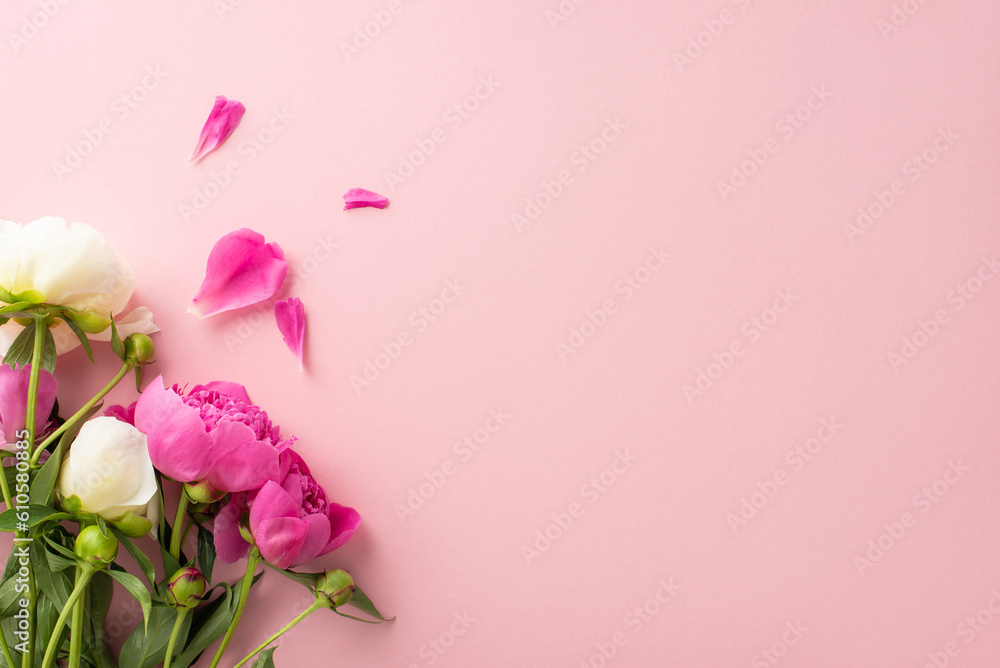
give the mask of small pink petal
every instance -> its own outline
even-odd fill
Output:
[[[216,96],[216,101],[202,130],[196,147],[188,162],[197,161],[220,146],[238,127],[244,115],[246,110],[243,104],[235,100],[229,100],[224,96]]]
[[[283,337],[285,343],[298,359],[300,372],[303,370],[303,364],[305,321],[304,307],[300,299],[296,298],[285,299],[274,302],[274,312],[278,328]]]
[[[275,243],[264,243],[264,237],[253,230],[243,228],[223,236],[213,247],[208,259],[205,279],[191,303],[188,312],[200,318],[257,303],[271,297],[278,291],[286,276],[288,267],[282,249]]]
[[[242,422],[220,421],[209,435],[212,442],[212,456],[214,460],[207,475],[209,483],[216,490],[227,492],[237,492],[260,488],[269,480],[275,479],[279,471],[279,455],[272,445],[258,440],[253,430]]]
[[[388,198],[371,191],[360,188],[352,188],[343,195],[345,202],[344,210],[365,207],[374,207],[382,209],[386,208],[389,202]]]
[[[253,532],[254,539],[262,557],[269,563],[279,569],[288,569],[299,553],[305,541],[308,530],[308,524],[300,518],[281,517],[263,520]]]

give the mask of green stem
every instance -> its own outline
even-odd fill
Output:
[[[80,668],[81,663],[83,624],[83,619],[85,596],[81,595],[73,608],[70,637],[70,648],[69,653],[68,668]],[[76,574],[77,581],[82,578],[82,571],[78,568]]]
[[[3,499],[5,505],[5,509],[11,509],[15,508],[6,477],[6,467],[3,467],[0,471],[0,489],[2,489]]]
[[[173,657],[173,653],[176,641],[178,637],[184,620],[189,611],[188,607],[178,610],[176,619],[169,640],[164,661],[163,668],[170,668]]]
[[[286,632],[317,610],[327,606],[316,600],[311,606],[275,633],[253,650],[232,668],[239,668],[247,662]]]
[[[179,561],[182,543],[185,532],[182,526],[186,520],[186,513],[189,502],[189,498],[186,492],[182,489],[178,503],[171,534],[170,553],[174,558]]]
[[[29,452],[34,453],[38,389],[45,338],[48,330],[43,318],[34,322],[35,326],[32,359],[30,370],[26,419],[25,427],[28,433],[27,438]],[[33,458],[33,463],[37,462],[37,458]]]
[[[74,608],[77,601],[82,595],[91,578],[96,571],[95,567],[88,563],[78,567],[76,582],[75,586],[60,614],[53,629],[53,634],[49,640],[40,668],[51,668],[54,664],[55,658],[60,645],[61,629],[65,625],[67,617]]]
[[[28,603],[28,617],[26,621],[28,634],[28,639],[26,643],[26,650],[22,654],[22,668],[34,668],[35,662],[35,637],[36,615],[36,602],[37,588],[34,576],[34,567],[29,561],[28,567],[27,588],[25,599]],[[17,536],[20,537],[27,535],[18,531]]]
[[[0,629],[0,650],[2,650],[3,656],[6,662],[7,666],[14,667],[15,663],[10,651],[5,635],[2,629]]]
[[[233,618],[219,647],[209,667],[210,668],[217,668],[226,649],[233,636],[237,626],[241,619],[245,607],[256,569],[261,557],[259,552],[255,546],[250,551],[248,558],[247,570],[243,578],[238,604]]]
[[[49,436],[45,440],[33,454],[31,464],[36,465],[42,452],[47,448],[58,438],[78,421],[125,377],[134,366],[134,362],[129,361],[124,363],[109,383],[103,388],[80,409]]]

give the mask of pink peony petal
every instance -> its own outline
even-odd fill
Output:
[[[243,558],[249,549],[249,545],[244,539],[239,529],[239,522],[242,515],[247,509],[246,494],[234,494],[230,503],[223,507],[216,517],[213,525],[214,542],[218,558],[227,563],[234,563]]]
[[[197,409],[184,404],[180,396],[170,389],[164,387],[162,376],[157,376],[143,392],[136,403],[135,414],[135,426],[147,435],[150,458],[155,468],[165,475],[181,482],[197,481],[203,478],[210,464],[211,442]]]
[[[25,427],[31,364],[17,368],[7,365],[0,365],[0,433],[0,442],[15,443],[18,439],[16,434]],[[53,406],[57,390],[57,383],[55,377],[43,368],[40,374],[36,408],[36,431],[43,429],[47,422]]]
[[[210,485],[217,491],[232,492],[246,491],[259,488],[269,480],[275,479],[279,472],[279,454],[270,444],[258,441],[253,430],[243,423],[226,421],[218,423],[215,429],[210,432],[213,462],[207,476]]]
[[[255,542],[263,558],[269,563],[280,569],[288,568],[299,553],[304,542],[308,531],[307,523],[296,517],[278,517],[262,521],[253,533]]]
[[[208,259],[205,279],[191,303],[188,312],[200,318],[257,303],[271,297],[278,291],[286,276],[288,267],[282,249],[276,243],[265,243],[262,235],[250,229],[242,228],[224,236],[214,245]]]
[[[360,188],[352,188],[343,195],[345,202],[344,210],[365,207],[375,207],[381,209],[385,209],[389,202],[388,198],[371,191]]]
[[[216,96],[216,101],[202,130],[196,147],[189,161],[197,161],[220,146],[238,127],[244,115],[246,110],[243,104],[235,100],[229,100],[224,96]]]
[[[213,381],[203,385],[199,385],[191,389],[192,393],[200,389],[205,389],[227,395],[233,398],[248,404],[252,403],[245,387],[239,383],[228,381]]]
[[[299,363],[299,370],[303,371],[303,361],[305,326],[305,317],[303,304],[299,298],[292,298],[285,300],[279,300],[274,303],[274,312],[278,328],[282,335],[285,343],[296,356]]]
[[[313,514],[305,517],[304,520],[307,524],[307,532],[299,553],[295,557],[291,565],[296,566],[307,562],[324,553],[330,538],[330,521],[324,514]]]
[[[353,508],[330,502],[327,512],[331,527],[330,540],[322,554],[338,548],[348,541],[361,523],[361,515]]]
[[[299,509],[284,489],[277,483],[269,480],[259,491],[253,500],[250,511],[249,526],[252,532],[256,533],[258,526],[263,522],[269,519],[282,517],[287,518],[299,518]]]

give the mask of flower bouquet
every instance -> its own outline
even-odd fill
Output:
[[[332,501],[287,436],[237,383],[216,381],[187,388],[155,377],[142,389],[143,370],[154,362],[153,316],[145,307],[124,314],[135,283],[128,264],[89,226],[48,218],[24,225],[0,221],[0,452],[3,461],[1,530],[13,533],[13,546],[0,583],[0,667],[49,668],[64,660],[68,666],[140,668],[159,665],[183,668],[211,655],[211,667],[219,665],[246,609],[251,590],[267,567],[308,589],[313,603],[243,659],[229,658],[227,665],[273,666],[274,641],[311,613],[326,608],[351,619],[375,624],[386,620],[346,571],[300,572],[291,570],[344,544],[361,523],[356,510]],[[210,256],[205,282],[191,306],[201,316],[269,299],[278,291],[287,270],[281,250],[247,229],[223,237]],[[105,386],[70,415],[58,404],[57,355],[81,345],[93,361],[92,346],[107,344],[121,363]],[[115,658],[105,628],[113,592],[118,588],[137,600],[143,614]],[[301,362],[303,311],[298,299],[274,304],[278,326]],[[134,376],[138,398],[128,406],[103,407],[102,399],[130,374]],[[212,579],[216,559],[230,563],[246,560],[245,576],[233,583]],[[136,576],[117,563],[123,547],[138,567]]]

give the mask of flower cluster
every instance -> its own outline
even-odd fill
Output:
[[[141,603],[144,619],[123,644],[121,664],[187,667],[217,641],[212,668],[219,663],[243,615],[261,563],[311,590],[315,603],[236,665],[263,651],[259,665],[274,665],[270,643],[308,614],[324,608],[359,621],[387,621],[345,570],[305,573],[290,570],[342,547],[361,524],[357,510],[335,502],[294,447],[298,439],[286,436],[240,384],[218,380],[189,388],[154,377],[131,405],[102,408],[102,398],[132,372],[140,389],[143,369],[154,362],[155,346],[149,335],[158,331],[147,308],[124,312],[133,292],[131,269],[93,228],[49,218],[22,226],[0,220],[0,456],[3,460],[1,530],[14,532],[19,549],[12,551],[6,571],[17,570],[25,584],[17,603],[0,610],[0,637],[1,665],[52,667],[64,655],[71,665],[116,665],[101,632],[114,581]],[[287,270],[280,250],[247,229],[234,234],[209,263],[210,275],[193,303],[201,315],[235,307],[249,299],[272,296]],[[65,418],[56,397],[59,387],[55,373],[58,355],[81,345],[92,358],[92,343],[107,342],[121,364],[108,383],[87,402]],[[212,581],[215,558],[232,563],[246,560],[246,573],[238,583]],[[290,299],[281,332],[301,349],[301,304]],[[139,565],[146,583],[116,564],[121,545]],[[225,137],[209,133],[199,142],[198,156]],[[159,575],[147,555],[151,543],[164,565]],[[367,620],[340,611],[348,604],[367,614]]]

